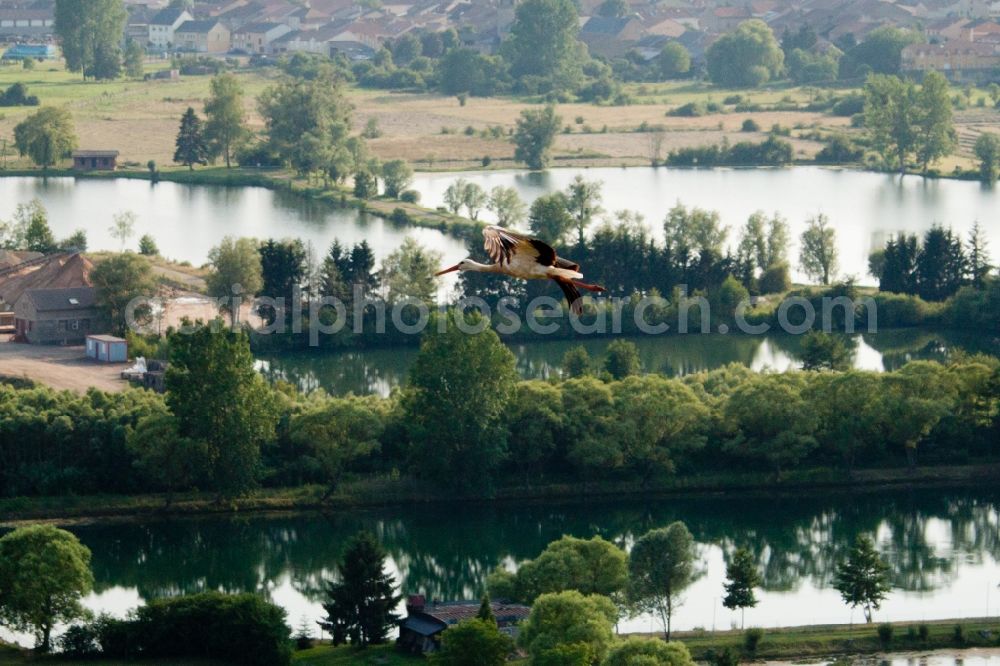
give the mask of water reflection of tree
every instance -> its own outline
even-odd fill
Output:
[[[92,550],[98,591],[117,585],[136,587],[143,598],[208,590],[267,591],[269,583],[286,577],[308,598],[319,601],[347,539],[362,527],[376,531],[399,570],[404,593],[419,592],[441,599],[478,597],[487,573],[505,561],[519,562],[537,555],[549,542],[565,534],[585,537],[598,534],[626,547],[647,530],[683,519],[701,546],[719,545],[727,561],[736,547],[747,546],[757,555],[765,591],[793,591],[805,578],[820,586],[828,586],[838,563],[844,559],[858,532],[875,533],[893,568],[893,586],[907,591],[931,591],[951,584],[964,562],[981,562],[986,555],[1000,559],[999,499],[997,493],[920,491],[810,498],[801,496],[748,498],[674,499],[555,506],[511,505],[498,506],[438,505],[354,512],[267,517],[189,519],[73,528]]]

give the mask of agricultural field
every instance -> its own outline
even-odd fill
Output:
[[[806,103],[819,92],[810,88],[773,86],[750,92],[721,90],[697,81],[656,84],[631,84],[625,88],[633,103],[627,106],[601,106],[590,104],[562,104],[557,107],[565,128],[554,143],[555,164],[592,165],[646,164],[656,155],[678,148],[744,140],[760,141],[775,124],[789,130],[797,159],[810,160],[822,146],[815,138],[835,131],[860,132],[849,127],[849,119],[818,112],[796,111],[733,112],[712,113],[698,117],[669,117],[666,111],[691,102],[718,103],[736,93],[750,104]],[[113,148],[122,152],[122,163],[143,167],[151,158],[162,168],[171,165],[178,120],[189,105],[200,111],[208,90],[209,76],[185,76],[178,80],[86,82],[57,63],[44,63],[32,70],[7,65],[0,68],[0,88],[20,81],[46,105],[62,105],[72,109],[81,148]],[[480,165],[486,156],[495,168],[513,166],[513,146],[507,138],[520,112],[538,101],[513,98],[469,98],[463,106],[455,97],[350,88],[348,94],[355,108],[354,126],[357,132],[373,117],[382,135],[369,141],[373,152],[383,159],[404,158],[424,170],[467,168]],[[955,113],[960,140],[959,153],[940,164],[943,173],[957,166],[972,167],[971,146],[980,131],[1000,129],[1000,111],[973,107]],[[280,75],[273,68],[238,72],[245,90],[250,126],[261,130],[262,122],[256,111],[255,96]],[[8,168],[28,166],[12,148],[13,127],[34,109],[27,107],[0,108],[0,145],[8,141],[3,161]],[[761,129],[756,132],[741,132],[741,125],[751,117]],[[167,61],[147,62],[147,72],[168,67]],[[986,93],[973,90],[972,101]]]

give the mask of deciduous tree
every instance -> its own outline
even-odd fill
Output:
[[[752,554],[748,549],[741,548],[736,550],[726,568],[726,580],[724,587],[726,594],[722,602],[724,607],[734,610],[738,608],[741,610],[741,629],[743,625],[743,615],[747,607],[755,607],[758,602],[753,589],[760,586],[762,581]]]
[[[227,168],[231,167],[232,156],[248,138],[250,134],[246,124],[242,85],[232,73],[223,73],[214,77],[210,83],[209,97],[205,102],[204,110],[206,118],[204,136],[209,155],[213,158],[223,157]]]
[[[19,528],[0,538],[0,620],[16,631],[32,631],[42,652],[51,649],[51,631],[57,623],[69,622],[86,614],[80,599],[91,591],[94,579],[90,567],[91,553],[73,534],[50,525],[34,525]]]
[[[862,606],[866,623],[872,623],[873,611],[878,610],[891,589],[888,573],[889,569],[888,564],[880,557],[871,538],[865,535],[859,535],[846,561],[838,567],[834,584],[845,602],[852,607]]]
[[[91,281],[96,290],[96,300],[98,305],[110,321],[112,330],[116,335],[124,335],[129,328],[130,323],[144,324],[151,311],[147,303],[133,309],[134,323],[128,320],[129,303],[138,298],[149,298],[154,295],[156,286],[149,261],[144,257],[127,251],[102,261],[95,266],[91,273]]]
[[[525,163],[530,170],[542,170],[548,165],[550,158],[550,150],[561,125],[561,117],[556,114],[554,106],[550,105],[541,110],[525,109],[517,120],[513,139],[515,144],[515,160]],[[569,0],[557,0],[563,2]],[[525,6],[526,2],[519,6]]]
[[[16,125],[14,129],[14,142],[21,156],[28,156],[37,165],[45,169],[56,164],[59,160],[68,157],[77,145],[77,139],[72,118],[68,110],[60,107],[43,107]]]
[[[96,78],[113,78],[119,74],[121,52],[118,46],[124,32],[127,15],[123,0],[56,0],[54,14],[55,23],[54,28],[60,39],[60,47],[68,69],[74,72],[82,72],[85,78],[92,75]],[[117,67],[109,68],[108,61],[114,57],[118,62]]]
[[[586,661],[554,662],[551,663],[598,663],[605,657],[612,644],[612,627],[617,618],[617,611],[613,603],[605,597],[597,595],[586,596],[574,590],[544,594],[535,600],[528,618],[519,628],[518,642],[534,660],[542,660],[568,648],[577,655],[585,655]]]
[[[838,260],[835,229],[829,225],[827,217],[823,213],[807,221],[807,227],[800,237],[800,248],[799,263],[801,268],[809,277],[826,285],[830,283],[837,270]]]
[[[713,43],[706,52],[706,62],[710,79],[717,85],[731,87],[755,87],[779,76],[783,68],[784,55],[769,26],[761,20],[752,19],[741,23],[733,32],[725,34]]]
[[[657,614],[661,620],[666,640],[670,641],[671,623],[674,612],[681,602],[681,594],[695,579],[695,547],[693,537],[683,522],[677,521],[664,528],[660,528],[649,531],[636,542],[629,555],[629,594],[632,602],[640,609]]]
[[[246,333],[208,324],[191,331],[175,334],[170,339],[170,361],[166,376],[167,404],[178,421],[179,436],[202,440],[207,445],[210,463],[208,472],[213,488],[227,496],[241,495],[257,484],[261,445],[273,437],[277,419],[273,397],[263,378],[257,371]]]

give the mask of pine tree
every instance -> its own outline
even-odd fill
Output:
[[[873,610],[878,610],[891,589],[888,573],[889,566],[879,555],[871,538],[864,535],[859,535],[849,555],[848,560],[838,567],[834,586],[841,594],[844,601],[852,607],[862,606],[867,624],[871,623]]]
[[[970,231],[967,242],[967,262],[969,277],[973,286],[981,288],[992,267],[989,262],[988,244],[978,220]]]
[[[734,552],[732,560],[727,566],[727,582],[723,584],[726,594],[723,600],[723,605],[732,610],[739,608],[741,612],[741,629],[743,626],[743,618],[746,607],[756,607],[758,601],[753,590],[763,582],[754,562],[753,555],[746,548],[741,548]]]
[[[203,132],[201,121],[192,107],[188,107],[182,118],[176,141],[176,148],[173,160],[186,166],[193,170],[193,164],[207,164],[208,151]]]
[[[491,600],[489,594],[482,596],[480,608],[476,617],[481,620],[489,622],[496,625],[496,619],[492,610]]]
[[[328,617],[319,624],[331,634],[333,645],[339,645],[349,641],[352,645],[363,646],[383,643],[399,618],[393,611],[402,597],[395,594],[395,581],[392,575],[385,573],[386,552],[373,534],[363,530],[351,540],[342,561],[338,566],[339,582],[331,583],[328,590],[329,602],[323,605]]]

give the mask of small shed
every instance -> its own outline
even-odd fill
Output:
[[[115,150],[77,150],[72,153],[73,163],[73,168],[77,170],[107,170],[114,171],[117,167],[117,159],[119,155],[119,151]]]
[[[86,338],[86,356],[93,359],[104,362],[127,362],[128,354],[126,340],[118,337],[107,335],[88,335]]]

